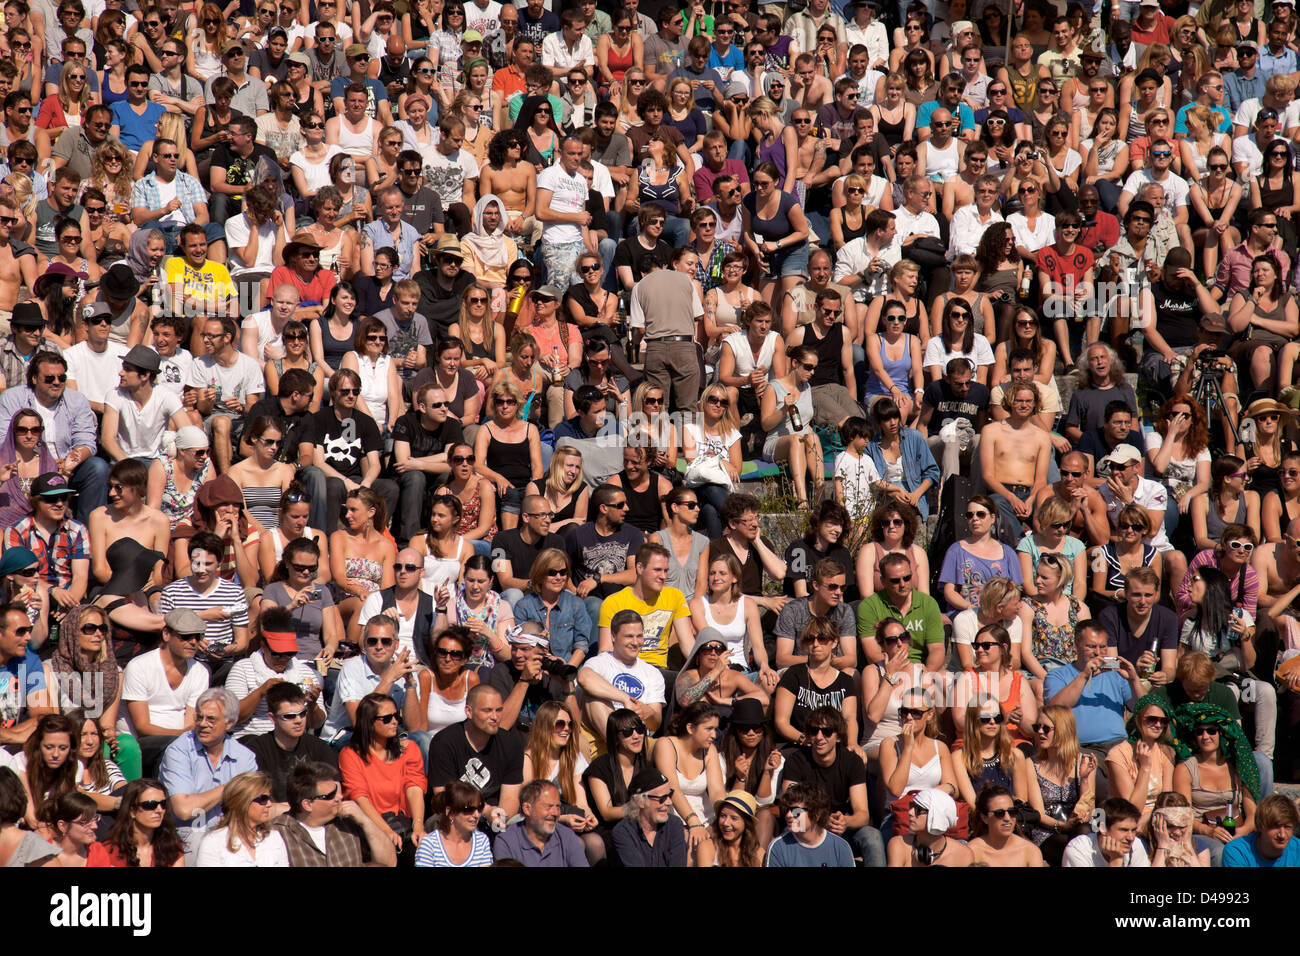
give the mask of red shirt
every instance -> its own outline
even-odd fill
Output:
[[[98,868],[114,867],[119,868],[128,867],[127,863],[120,853],[117,847],[103,841],[97,841],[88,848],[86,866]],[[155,852],[153,864],[155,868],[163,866]]]
[[[1120,229],[1117,217],[1106,212],[1098,211],[1096,215],[1096,220],[1092,226],[1085,226],[1077,243],[1095,252],[1099,243],[1107,250],[1116,244],[1120,237]]]
[[[1045,247],[1037,253],[1036,267],[1038,271],[1047,273],[1051,277],[1052,293],[1057,294],[1066,294],[1071,287],[1076,287],[1082,283],[1088,271],[1093,268],[1095,261],[1093,252],[1077,243],[1068,255],[1063,255],[1055,245]]]
[[[300,298],[300,306],[323,305],[328,302],[330,292],[338,279],[333,272],[326,269],[318,269],[310,283],[304,283],[295,270],[288,266],[279,266],[273,270],[268,285],[268,302],[273,291],[279,284],[288,283],[297,288]]]
[[[1143,29],[1140,25],[1140,17],[1134,19],[1131,25],[1131,38],[1133,43],[1143,46],[1149,46],[1156,43],[1168,45],[1171,41],[1175,22],[1173,18],[1162,13],[1158,15],[1154,25],[1150,30]]]

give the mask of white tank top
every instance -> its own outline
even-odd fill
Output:
[[[282,559],[284,549],[287,543],[281,530],[277,526],[271,530],[271,536],[273,544],[275,559],[277,563]],[[319,540],[321,533],[307,526],[304,530],[303,537],[311,541],[316,541],[319,547]]]
[[[367,119],[364,123],[360,132],[354,132],[349,129],[345,117],[340,117],[338,140],[338,146],[345,153],[354,157],[363,159],[368,157],[372,154],[374,145],[374,127],[378,121],[373,119]]]
[[[461,569],[459,557],[443,558],[427,553],[424,560],[424,570],[420,589],[431,596],[435,596],[439,586],[446,586],[454,597]],[[464,537],[459,536],[456,545],[456,554],[459,555],[463,549]]]
[[[754,370],[755,363],[746,332],[742,331],[733,332],[723,342],[730,345],[735,357],[735,375],[740,376],[747,376]],[[769,371],[768,379],[772,379],[772,365],[775,345],[780,333],[770,330],[759,353],[757,363],[766,367]]]
[[[745,608],[745,594],[738,597],[735,617],[727,624],[719,623],[712,614],[711,603],[706,597],[703,602],[704,615],[708,626],[715,628],[727,645],[729,660],[743,667],[747,666],[744,651],[744,643],[746,635]]]
[[[933,140],[927,141],[926,146],[926,166],[925,175],[932,181],[941,182],[951,178],[958,173],[958,142],[955,137],[946,148],[941,150],[934,146]]]
[[[434,734],[454,724],[462,722],[466,719],[466,713],[465,706],[468,690],[457,700],[448,700],[439,694],[435,683],[431,687],[427,708],[428,730]],[[467,687],[467,674],[462,679]]]

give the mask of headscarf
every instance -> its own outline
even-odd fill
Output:
[[[1168,699],[1155,693],[1148,693],[1138,700],[1132,711],[1126,726],[1129,731],[1128,740],[1135,747],[1141,739],[1141,733],[1137,716],[1148,706],[1158,706],[1166,716],[1172,715],[1172,708]],[[1169,743],[1170,734],[1167,729],[1160,739],[1160,743]]]
[[[157,267],[150,265],[147,253],[147,248],[151,240],[155,238],[164,239],[163,233],[155,229],[137,229],[131,236],[127,253],[124,261],[129,265],[134,276],[141,283],[147,282],[151,277],[157,274]]]
[[[1185,760],[1196,755],[1193,732],[1196,725],[1213,724],[1219,727],[1219,751],[1236,771],[1238,778],[1254,799],[1258,800],[1260,793],[1259,771],[1250,744],[1234,718],[1226,711],[1215,705],[1203,702],[1190,701],[1176,708],[1172,716],[1176,735],[1174,746],[1179,759]]]
[[[555,120],[554,109],[548,96],[542,95],[532,95],[526,97],[522,105],[513,127],[515,130],[525,131],[530,127],[537,111],[541,106],[546,105],[552,107],[552,113],[549,123],[550,128],[554,131],[557,137],[561,135]]]
[[[102,675],[102,689],[94,688],[104,702],[116,699],[120,673],[110,646],[111,628],[104,636],[104,650],[95,658],[90,658],[80,647],[80,627],[89,612],[97,612],[107,623],[108,615],[101,609],[85,604],[75,606],[68,611],[61,625],[58,646],[51,660],[52,667],[55,674],[74,675],[81,685],[83,702],[90,699],[88,692],[92,690],[94,675]]]
[[[511,251],[505,235],[505,224],[507,220],[507,212],[502,201],[494,194],[489,193],[479,199],[473,210],[473,231],[460,239],[462,246],[469,246],[479,261],[486,268],[506,270],[511,262]],[[489,203],[496,203],[500,213],[500,222],[496,230],[490,235],[486,233],[483,223],[483,213]]]
[[[24,517],[31,515],[33,511],[28,496],[24,491],[19,477],[16,473],[0,485],[0,527],[11,527]],[[0,445],[0,465],[8,464],[18,460],[14,437],[14,423],[18,416],[16,412],[11,420],[8,431]],[[45,440],[37,442],[37,454],[39,462],[39,474],[44,474],[58,470],[58,462],[50,452]]]

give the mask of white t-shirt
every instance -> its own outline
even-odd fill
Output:
[[[275,267],[273,256],[275,241],[275,234],[277,227],[273,221],[267,221],[258,227],[259,241],[255,260],[250,263],[244,263],[236,251],[249,244],[251,236],[251,224],[245,212],[227,220],[225,226],[226,240],[229,253],[229,270],[233,280],[250,273],[270,273]]]
[[[184,725],[186,708],[195,706],[198,698],[208,687],[210,676],[206,666],[191,660],[179,687],[173,689],[169,684],[162,662],[163,647],[137,656],[130,660],[124,670],[121,695],[123,704],[119,712],[118,731],[135,734],[130,718],[127,702],[135,700],[147,702],[149,709],[149,720],[153,725],[170,729],[181,729]]]
[[[310,162],[301,150],[294,152],[290,158],[290,165],[303,171],[306,188],[310,193],[314,193],[324,186],[332,184],[329,173],[329,164],[333,156],[344,151],[338,145],[332,144],[327,147],[324,157],[318,164]]]
[[[234,364],[228,368],[218,363],[212,355],[204,355],[194,359],[183,384],[195,388],[216,388],[218,392],[217,401],[218,406],[227,398],[236,396],[243,404],[251,394],[265,394],[265,382],[261,367],[255,360],[240,351]]]
[[[478,31],[485,38],[500,31],[500,16],[502,5],[494,0],[489,0],[485,7],[471,1],[464,4],[465,18],[464,28],[468,30],[472,29]]]
[[[194,362],[193,356],[186,349],[178,348],[175,354],[169,357],[159,356],[160,362],[160,369],[154,388],[167,390],[182,398],[185,378]]]
[[[1259,98],[1251,98],[1242,102],[1232,120],[1234,125],[1239,125],[1249,132],[1254,128],[1256,118],[1262,109],[1262,105]],[[1280,135],[1300,125],[1300,101],[1292,100],[1279,116],[1278,131]]]
[[[268,680],[278,677],[289,683],[296,683],[306,692],[310,687],[321,685],[319,675],[311,665],[304,661],[293,659],[283,673],[273,672],[261,652],[255,652],[239,660],[233,665],[227,677],[225,686],[241,701]],[[273,728],[264,693],[249,719],[237,724],[233,732],[237,738],[270,732]]]
[[[967,645],[973,644],[974,638],[980,627],[977,609],[972,607],[962,611],[953,617],[953,638],[955,643]],[[1012,644],[1020,644],[1022,640],[1022,623],[1019,617],[1006,621],[1001,622],[1009,633]]]
[[[155,387],[144,407],[138,407],[134,399],[119,387],[108,394],[104,405],[117,410],[119,418],[116,438],[122,451],[129,458],[153,458],[160,455],[164,430],[168,430],[171,418],[182,410],[182,400],[173,391]]]
[[[537,190],[546,189],[552,191],[551,208],[564,213],[581,213],[585,208],[589,196],[586,180],[579,172],[569,176],[558,163],[543,170],[537,179]],[[544,228],[543,241],[551,245],[562,245],[582,242],[581,227],[572,223],[547,223]]]
[[[346,703],[359,701],[381,683],[381,675],[374,672],[364,656],[357,656],[343,662],[327,719],[321,734],[322,739],[328,742],[341,731],[351,729],[352,723],[346,708]],[[405,684],[401,680],[393,684],[389,692],[400,713],[405,701]]]
[[[734,429],[721,435],[709,435],[704,432],[701,424],[694,422],[684,424],[684,431],[689,434],[697,449],[697,456],[704,457],[716,457],[724,459],[728,458],[730,448],[741,439],[740,433]]]
[[[1187,182],[1181,177],[1170,173],[1165,180],[1158,180],[1153,177],[1150,170],[1142,169],[1129,175],[1122,190],[1136,197],[1140,189],[1149,183],[1156,183],[1164,188],[1164,208],[1172,217],[1179,206],[1186,206],[1189,200],[1190,188]]]
[[[272,344],[284,351],[282,332],[276,332],[273,325],[271,313],[268,308],[245,317],[242,328],[256,328],[258,333],[258,340],[256,350],[259,357],[264,357],[266,348]]]
[[[837,456],[834,463],[834,478],[841,481],[845,505],[851,517],[855,518],[869,516],[875,505],[876,497],[873,487],[881,478],[872,458],[866,454],[855,457],[845,450]]]
[[[1247,175],[1252,178],[1260,176],[1262,172],[1263,162],[1263,155],[1253,136],[1248,134],[1234,139],[1232,143],[1232,155],[1231,160],[1233,164],[1245,163],[1247,167]]]
[[[1162,483],[1141,477],[1133,496],[1133,503],[1152,511],[1163,512],[1168,503],[1167,487]],[[1099,489],[1105,503],[1108,517],[1111,527],[1115,527],[1120,512],[1126,504],[1115,498],[1108,484],[1103,483]],[[1173,549],[1166,535],[1163,521],[1158,519],[1155,523],[1155,531],[1147,540],[1160,551],[1169,551]]]
[[[938,366],[942,369],[946,369],[948,361],[954,358],[964,357],[974,362],[977,368],[983,366],[993,366],[994,356],[987,338],[976,332],[973,337],[972,350],[968,352],[945,349],[942,337],[938,335],[932,336],[927,342],[923,359],[923,367]]]
[[[665,681],[658,669],[638,658],[630,667],[618,660],[610,650],[599,654],[588,660],[584,666],[608,681],[616,688],[635,700],[645,704],[665,703]]]
[[[428,185],[441,200],[444,210],[452,204],[462,202],[464,181],[479,178],[479,168],[476,160],[464,149],[457,150],[450,155],[445,155],[435,147],[424,152],[424,175]]]
[[[1098,848],[1098,838],[1096,834],[1084,834],[1073,839],[1068,843],[1063,855],[1062,867],[1103,868],[1111,866]],[[1150,867],[1149,859],[1141,841],[1135,839],[1130,853],[1126,855],[1124,866],[1137,868]]]
[[[408,651],[412,657],[417,657],[414,645],[414,627],[415,619],[414,615],[408,620],[399,616],[398,627],[398,644],[396,653],[400,654],[402,650]],[[358,623],[360,627],[364,628],[368,621],[382,613],[383,609],[382,595],[378,590],[368,595],[364,601],[358,613]]]
[[[164,182],[160,177],[155,177],[158,194],[159,208],[164,207],[173,199],[177,198],[176,179],[174,175],[170,182]],[[156,222],[161,225],[169,225],[180,226],[185,224],[186,220],[182,208],[178,208],[160,217]]]
[[[581,35],[575,48],[570,50],[564,40],[562,30],[548,35],[543,40],[541,54],[542,64],[555,72],[564,73],[576,67],[587,66],[594,66],[594,50],[592,42],[585,33]]]
[[[128,350],[124,344],[109,341],[105,350],[99,354],[91,350],[88,342],[84,341],[64,350],[63,355],[67,362],[68,388],[74,387],[92,402],[103,403],[107,397],[119,384],[123,358]]]

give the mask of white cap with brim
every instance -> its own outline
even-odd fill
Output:
[[[1111,453],[1103,457],[1101,461],[1116,465],[1121,465],[1133,461],[1142,461],[1142,454],[1132,445],[1125,443],[1121,443],[1113,449]]]

